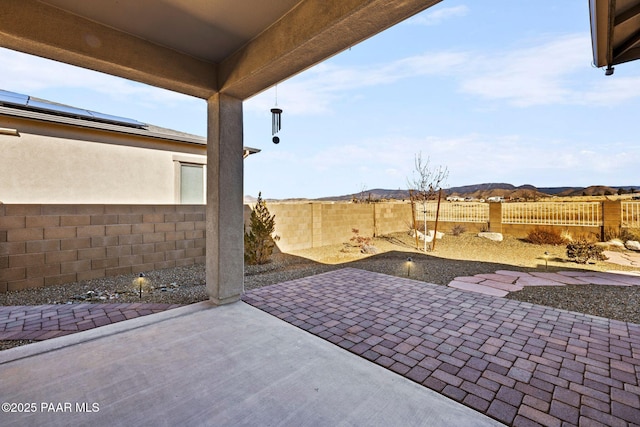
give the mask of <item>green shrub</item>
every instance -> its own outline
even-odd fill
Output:
[[[275,241],[279,240],[279,236],[274,236],[275,224],[275,215],[271,216],[267,208],[266,203],[261,197],[261,193],[259,193],[258,199],[250,217],[250,231],[245,233],[244,238],[244,257],[247,264],[266,264],[273,252]]]
[[[541,244],[560,245],[566,243],[565,237],[563,237],[561,233],[552,228],[536,227],[530,231],[527,236],[527,240],[531,243],[536,244]]]
[[[585,264],[591,259],[603,261],[608,259],[603,253],[604,247],[600,246],[585,239],[581,239],[567,244],[567,257],[578,263]]]

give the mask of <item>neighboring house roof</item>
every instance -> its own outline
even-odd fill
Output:
[[[95,112],[49,101],[0,89],[0,115],[10,116],[55,123],[134,135],[200,145],[206,145],[206,138],[204,137],[144,123],[132,119]],[[260,152],[261,150],[249,147],[244,147],[244,157]]]

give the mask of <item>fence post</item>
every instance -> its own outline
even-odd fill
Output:
[[[602,202],[602,223],[601,236],[600,234],[601,241],[605,241],[605,235],[608,235],[610,231],[614,233],[616,237],[620,235],[622,223],[622,203],[619,199],[615,201],[606,201]]]
[[[493,232],[502,233],[502,203],[496,202],[489,202],[489,231]]]

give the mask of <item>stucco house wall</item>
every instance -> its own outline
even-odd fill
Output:
[[[201,142],[188,142],[165,139],[157,136],[161,132],[148,132],[149,135],[137,135],[114,130],[99,129],[78,125],[3,115],[0,114],[0,166],[2,177],[0,184],[0,200],[4,203],[101,203],[170,204],[179,203],[179,163],[184,162],[202,165],[206,164],[206,145],[203,137]]]

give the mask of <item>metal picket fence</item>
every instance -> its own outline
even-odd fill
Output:
[[[622,227],[629,228],[640,228],[640,201],[626,201],[621,203],[622,223]]]
[[[573,202],[569,203],[555,202],[549,202],[529,203],[525,202],[523,203],[505,203],[502,207],[502,223],[507,224],[525,224],[548,225],[579,226],[601,226],[603,222],[601,204],[598,202]]]

